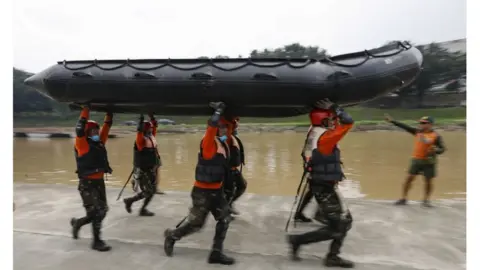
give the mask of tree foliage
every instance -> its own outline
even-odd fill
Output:
[[[13,105],[14,112],[30,112],[41,111],[50,112],[54,110],[55,102],[48,98],[42,95],[33,89],[23,84],[24,80],[33,74],[14,68],[13,71],[13,98],[14,104]]]
[[[415,46],[422,52],[424,61],[423,64],[423,69],[417,78],[411,85],[400,90],[398,94],[402,97],[411,94],[416,94],[421,104],[427,90],[433,86],[451,81],[456,82],[462,75],[466,74],[466,53],[462,52],[452,52],[436,43],[432,43],[427,45]],[[451,86],[458,86],[458,83],[445,88],[445,90],[456,90],[459,88]]]
[[[293,44],[286,45],[280,48],[277,48],[272,50],[268,49],[264,49],[263,51],[253,50],[250,54],[250,58],[261,58],[259,57],[266,58],[323,58],[326,54],[326,50],[322,49],[317,46],[304,46],[298,43],[291,43]]]

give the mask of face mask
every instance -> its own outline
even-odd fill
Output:
[[[235,130],[231,133],[234,135],[238,135],[238,134],[237,130]]]
[[[227,140],[227,136],[226,135],[222,135],[224,136],[219,137],[220,141],[225,142]]]
[[[153,134],[152,133],[148,131],[143,134],[147,137],[149,137]]]
[[[101,140],[100,139],[99,135],[94,135],[90,137],[93,141],[97,142]]]

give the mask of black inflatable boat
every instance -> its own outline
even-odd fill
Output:
[[[119,60],[63,61],[25,80],[26,84],[58,101],[71,103],[71,108],[78,108],[78,103],[90,103],[93,110],[100,111],[110,110],[117,113],[142,113],[152,111],[159,115],[211,115],[211,110],[207,104],[212,101],[222,101],[226,103],[230,113],[240,116],[269,117],[286,117],[308,113],[316,101],[326,98],[345,106],[359,104],[398,89],[411,83],[420,72],[423,58],[420,51],[406,42],[397,43],[371,50],[319,59],[273,59],[269,58],[249,59],[199,59]]]

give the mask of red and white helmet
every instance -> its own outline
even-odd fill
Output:
[[[153,128],[153,126],[151,122],[149,121],[144,121],[143,124],[143,131],[145,132],[152,128]]]
[[[85,130],[88,131],[95,128],[98,129],[99,129],[99,125],[96,121],[92,120],[88,120],[85,127]]]
[[[333,118],[334,117],[334,113],[330,110],[316,108],[312,110],[309,115],[310,121],[312,126],[321,126],[325,125],[325,121],[326,119],[329,120]]]

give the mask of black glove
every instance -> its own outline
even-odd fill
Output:
[[[336,111],[339,107],[339,106],[331,101],[327,98],[328,99],[325,99],[318,101],[315,103],[315,107],[320,109]]]
[[[91,107],[92,106],[88,103],[80,103],[78,104],[82,109],[85,108],[90,109]]]
[[[222,102],[211,102],[210,101],[209,106],[215,110],[215,112],[219,112],[219,114],[221,114],[225,111],[226,107],[226,104]]]
[[[106,118],[104,122],[105,123],[109,125],[111,127],[113,123],[113,113],[111,112],[107,112],[106,114]]]
[[[139,121],[137,127],[137,131],[139,132],[143,132],[144,122],[144,117],[142,113],[139,118]]]
[[[208,124],[214,127],[217,127],[221,116],[225,110],[226,106],[225,103],[221,102],[212,102],[208,105],[215,110],[214,114],[212,115]]]
[[[87,121],[87,119],[83,118],[82,118],[78,120],[75,128],[76,136],[79,137],[84,137],[86,135],[85,128]]]

